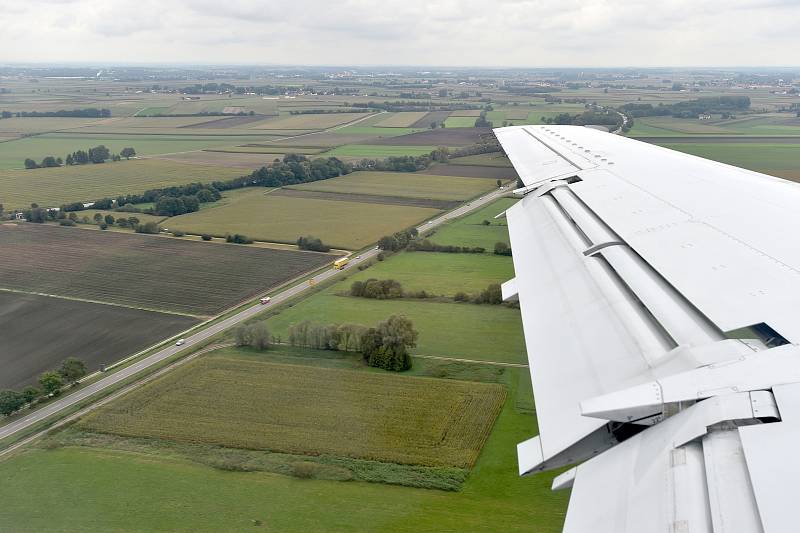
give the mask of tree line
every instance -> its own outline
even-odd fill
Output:
[[[21,409],[28,404],[33,404],[38,398],[59,394],[63,386],[74,384],[87,374],[86,365],[81,359],[70,357],[63,361],[57,370],[44,372],[39,376],[38,382],[42,389],[32,386],[27,386],[22,391],[8,390],[0,390],[0,415],[8,416]]]
[[[103,108],[85,108],[83,109],[62,110],[52,111],[26,111],[14,112],[4,111],[0,113],[0,117],[5,118],[17,117],[22,118],[72,117],[81,118],[106,118],[111,116],[111,110]]]
[[[65,159],[53,156],[47,156],[39,163],[29,157],[24,160],[24,165],[26,169],[59,167],[65,164],[67,166],[91,164],[100,164],[105,162],[110,159],[113,161],[120,161],[122,157],[129,159],[136,156],[136,152],[134,148],[130,147],[123,148],[119,154],[112,154],[108,148],[103,145],[100,145],[86,150],[78,150],[66,155]]]
[[[660,103],[655,106],[648,103],[628,103],[620,106],[620,110],[633,117],[660,116],[671,116],[677,118],[696,118],[699,114],[710,113],[730,114],[736,112],[744,111],[750,108],[751,102],[749,96],[717,96],[713,97],[706,97],[669,104]]]

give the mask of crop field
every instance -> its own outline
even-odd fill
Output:
[[[538,533],[556,533],[562,530],[569,492],[549,490],[555,472],[523,477],[517,475],[516,444],[534,435],[537,421],[532,411],[517,409],[519,398],[530,399],[530,385],[517,377],[527,369],[506,369],[508,392],[501,412],[472,472],[458,493],[352,481],[346,482],[296,478],[260,472],[230,472],[167,456],[92,448],[29,449],[0,463],[0,498],[7,504],[0,507],[0,528],[13,529],[21,524],[32,530],[52,529],[54,523],[64,530],[93,532],[136,529],[149,531],[208,530],[219,531],[253,529],[253,520],[261,520],[277,531],[360,530],[367,524],[374,530],[431,532],[450,531],[532,530]],[[37,486],[37,491],[18,490],[20,486]],[[46,513],[41,512],[41,501],[50,501]],[[307,512],[312,501],[315,512]],[[127,504],[119,505],[121,495]],[[193,505],[184,504],[188,496]]]
[[[506,167],[479,165],[465,165],[449,163],[445,164],[437,163],[423,171],[420,171],[421,174],[427,174],[447,176],[455,176],[475,178],[486,178],[506,180],[515,180],[519,177],[516,171],[513,167]],[[456,159],[452,161],[457,161],[460,159]]]
[[[478,143],[485,138],[493,138],[493,133],[487,128],[438,128],[434,130],[417,131],[409,134],[389,138],[368,140],[368,144],[379,145],[410,146],[430,146],[434,147],[441,146],[465,146]]]
[[[386,128],[401,127],[406,128],[411,127],[429,113],[425,112],[399,112],[393,114],[389,117],[384,119],[375,125],[379,127],[388,127]]]
[[[491,251],[496,242],[509,242],[506,218],[494,219],[495,216],[504,210],[510,208],[518,200],[507,198],[503,198],[472,213],[458,219],[438,229],[430,239],[437,244],[475,247],[476,246],[483,247]],[[488,220],[490,224],[484,225],[483,220]]]
[[[337,147],[321,154],[326,157],[337,156],[337,157],[362,158],[369,158],[371,159],[384,158],[395,156],[416,156],[428,154],[437,148],[437,146],[409,146],[403,145],[399,146],[387,145],[363,145],[354,144]]]
[[[331,179],[304,184],[292,187],[298,189],[329,192],[384,195],[393,196],[404,196],[412,198],[425,198],[447,200],[463,200],[468,199],[495,188],[495,183],[489,180],[478,180],[471,178],[448,176],[441,176],[413,173],[389,172],[355,172],[350,174]]]
[[[328,192],[289,188],[284,187],[271,193],[271,196],[312,199],[332,201],[357,202],[388,205],[416,207],[428,208],[442,210],[453,209],[461,203],[458,201],[408,197],[366,194]]]
[[[511,163],[509,159],[498,151],[497,153],[490,153],[467,156],[451,159],[452,164],[463,165],[482,165],[489,166],[512,167]]]
[[[239,153],[212,151],[193,151],[166,155],[161,155],[153,157],[153,159],[183,163],[190,165],[195,165],[200,168],[204,165],[217,167],[236,168],[240,170],[240,174],[249,173],[252,169],[257,169],[283,157],[284,153]]]
[[[51,132],[81,127],[98,122],[101,119],[92,118],[52,117],[16,117],[0,120],[0,132],[27,133]]]
[[[0,201],[7,209],[29,207],[32,201],[48,207],[76,201],[88,202],[104,197],[114,197],[120,194],[141,193],[148,189],[189,183],[194,181],[209,182],[214,180],[235,178],[249,172],[247,168],[187,164],[173,161],[149,159],[137,159],[103,164],[23,170],[0,170]]]
[[[451,112],[450,115],[452,117],[477,117],[481,114],[481,110],[456,110]],[[474,124],[474,119],[473,122]]]
[[[0,389],[9,388],[20,390],[27,385],[34,384],[41,373],[57,367],[62,360],[68,357],[78,357],[86,363],[90,372],[98,369],[101,364],[108,364],[191,327],[198,321],[190,317],[66,299],[0,291]]]
[[[317,130],[330,128],[338,126],[360,119],[368,117],[369,113],[327,113],[325,114],[314,114],[286,115],[264,121],[253,127],[260,129],[279,130]]]
[[[401,283],[405,290],[416,291],[424,290],[431,294],[451,297],[456,293],[461,291],[475,295],[492,283],[502,283],[514,277],[514,268],[510,257],[494,255],[490,251],[486,254],[466,254],[423,252],[405,252],[395,255],[391,259],[378,263],[369,269],[352,276],[350,281],[365,280],[370,278],[385,279],[394,279]]]
[[[316,455],[325,454],[404,464],[469,467],[473,465],[503,403],[506,389],[497,385],[397,376],[389,374],[307,366],[279,364],[212,356],[194,361],[102,408],[81,422],[82,428],[133,437],[151,437],[182,442],[199,442],[235,448],[260,449],[286,453]]]
[[[410,353],[418,354],[513,363],[522,363],[526,359],[524,343],[520,334],[521,324],[519,310],[502,306],[405,299],[387,300],[376,300],[336,295],[348,291],[352,280],[346,280],[268,319],[267,323],[273,333],[286,339],[289,326],[306,320],[321,323],[355,323],[372,326],[394,314],[410,317],[419,333],[418,346]]]
[[[327,244],[336,248],[357,249],[377,241],[381,237],[407,227],[438,214],[436,209],[364,203],[274,196],[262,188],[250,188],[224,193],[229,201],[224,205],[215,206],[196,212],[171,218],[168,223],[170,229],[177,229],[190,233],[223,235],[227,233],[242,233],[253,239],[274,242],[294,243],[301,235],[313,235],[320,238]]]
[[[449,111],[433,111],[428,113],[419,119],[416,123],[412,124],[412,127],[417,128],[429,128],[431,123],[435,122],[439,124],[445,121],[451,112]]]
[[[800,145],[794,144],[772,144],[766,137],[763,143],[678,143],[659,142],[659,144],[668,148],[764,173],[775,173],[785,176],[791,174],[800,175]]]
[[[446,128],[466,128],[473,127],[476,121],[476,117],[472,116],[455,116],[454,117],[452,113],[445,121]]]
[[[0,226],[0,288],[57,295],[118,304],[136,308],[168,311],[202,316],[214,314],[245,299],[261,293],[268,288],[329,262],[332,258],[325,254],[186,241],[172,238],[29,224]]]
[[[267,135],[240,136],[210,135],[117,134],[111,133],[83,134],[73,133],[50,133],[29,137],[0,144],[0,169],[22,169],[25,157],[39,161],[49,155],[65,158],[66,154],[81,149],[85,150],[91,147],[103,144],[113,152],[119,152],[123,147],[133,146],[140,156],[155,155],[227,146],[236,143],[256,142],[260,140],[270,140]]]

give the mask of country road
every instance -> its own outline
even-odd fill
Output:
[[[38,423],[69,408],[82,401],[107,389],[169,358],[178,353],[189,349],[215,335],[241,323],[273,306],[278,305],[297,296],[306,291],[313,285],[329,279],[375,257],[380,252],[375,247],[352,257],[347,267],[343,270],[330,269],[304,279],[303,281],[272,296],[271,304],[265,305],[255,304],[221,321],[211,325],[185,338],[185,343],[180,346],[171,345],[91,384],[80,390],[66,395],[23,417],[0,427],[0,443],[5,439],[25,430]],[[509,188],[496,190],[427,222],[417,227],[420,232],[427,231],[508,194]]]

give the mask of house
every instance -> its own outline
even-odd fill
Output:
[[[698,120],[709,120],[712,118],[710,114],[704,113],[698,115]]]
[[[24,220],[24,216],[22,212],[15,212],[14,215],[14,219],[17,220]]]

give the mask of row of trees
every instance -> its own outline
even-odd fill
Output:
[[[330,251],[330,247],[324,244],[319,238],[311,236],[302,236],[297,239],[296,243],[299,248],[303,250],[315,251],[320,252],[326,252]]]
[[[78,358],[71,357],[64,360],[57,370],[44,372],[39,377],[38,381],[41,389],[34,386],[27,386],[22,391],[6,390],[0,391],[0,415],[9,416],[23,407],[27,404],[31,404],[43,396],[57,395],[65,385],[74,383],[86,375],[86,364]]]
[[[371,278],[365,281],[355,281],[351,284],[350,293],[351,296],[375,299],[389,299],[404,297],[404,291],[402,285],[397,281],[393,279],[386,279],[382,280]]]
[[[65,159],[53,156],[47,156],[39,163],[29,157],[24,160],[24,165],[26,169],[59,167],[65,164],[68,166],[103,163],[109,159],[115,161],[119,161],[124,156],[127,160],[136,155],[135,149],[131,147],[123,148],[119,154],[112,154],[108,148],[103,145],[87,149],[89,151],[80,150],[67,154]]]
[[[470,295],[462,291],[457,292],[454,296],[453,299],[458,302],[468,302],[476,304],[482,304],[499,305],[503,303],[501,286],[498,284],[491,284],[479,293],[474,295]]]
[[[55,117],[99,118],[106,118],[111,116],[111,110],[103,108],[85,108],[83,109],[62,110],[52,111],[22,111],[13,113],[6,111],[2,111],[2,118],[11,118],[11,116],[32,118]]]
[[[438,252],[447,253],[484,253],[486,250],[482,247],[469,247],[465,246],[443,245],[435,243],[426,238],[421,240],[412,240],[407,246],[408,251]]]
[[[405,249],[411,241],[417,237],[418,233],[417,228],[411,228],[394,233],[391,235],[382,237],[378,242],[378,247],[383,250],[392,252]]]
[[[717,113],[729,115],[734,112],[740,112],[749,109],[752,103],[748,96],[716,96],[714,97],[706,97],[669,104],[660,103],[654,106],[648,103],[628,103],[621,106],[620,110],[632,117],[661,116],[672,116],[678,118],[696,118],[699,114],[708,113]]]
[[[306,321],[289,327],[289,345],[320,349],[360,352],[367,365],[392,371],[401,371],[411,369],[411,360],[409,349],[415,347],[419,333],[414,329],[412,321],[404,316],[394,315],[373,327],[368,327],[358,324],[317,324]]]

